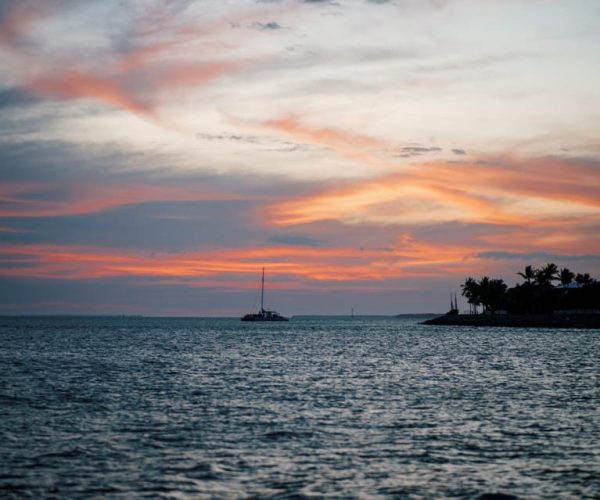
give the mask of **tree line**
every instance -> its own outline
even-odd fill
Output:
[[[587,311],[600,310],[600,282],[591,277],[589,273],[575,273],[567,268],[559,269],[555,263],[548,263],[539,269],[528,265],[524,270],[516,273],[525,280],[510,289],[502,279],[496,279],[485,276],[478,280],[471,277],[467,278],[461,286],[462,294],[468,301],[471,313],[477,314],[480,310],[485,313],[493,314],[499,311],[504,311],[515,314],[534,313],[542,313],[546,314],[558,311]]]

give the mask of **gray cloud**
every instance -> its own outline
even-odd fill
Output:
[[[119,314],[168,315],[173,316],[207,314],[229,316],[241,315],[252,303],[254,291],[232,289],[224,283],[222,287],[214,286],[210,288],[186,285],[184,279],[178,280],[183,283],[178,285],[161,283],[161,279],[143,278],[104,278],[86,282],[65,280],[55,280],[24,278],[3,278],[3,285],[0,289],[0,314],[53,314]],[[150,286],[159,285],[151,293],[147,293]]]
[[[268,243],[296,246],[319,247],[325,246],[325,244],[322,240],[306,236],[288,235],[277,235],[269,238]]]
[[[452,152],[457,155],[466,155],[467,153],[465,149],[459,148],[456,148],[452,149]]]
[[[270,21],[270,22],[263,23],[259,22],[253,24],[252,26],[256,28],[261,30],[268,31],[279,30],[283,28],[280,24],[274,21]]]
[[[433,152],[437,152],[442,151],[442,148],[436,147],[411,146],[407,146],[402,148],[402,151],[407,153],[418,154]]]
[[[316,148],[307,144],[286,141],[267,136],[260,136],[244,134],[226,133],[215,134],[207,133],[197,133],[196,136],[199,140],[208,141],[224,141],[245,143],[249,144],[265,146],[259,150],[263,151],[284,152],[304,151]]]
[[[0,144],[0,185],[34,185],[29,190],[0,201],[2,211],[33,210],[29,216],[0,217],[0,243],[37,243],[110,246],[163,251],[210,249],[217,247],[237,248],[245,245],[260,246],[273,235],[273,229],[265,225],[259,214],[262,206],[275,198],[301,195],[316,189],[315,183],[294,181],[274,175],[246,174],[221,174],[197,171],[176,171],[171,166],[181,161],[170,154],[141,154],[112,145],[84,146],[55,141]],[[69,213],[70,208],[87,199],[80,190],[91,190],[89,200],[111,198],[111,189],[116,186],[161,188],[204,193],[222,193],[220,199],[175,201],[156,201],[133,198],[130,204],[100,206],[98,213]],[[213,140],[244,140],[248,138],[224,133]],[[299,237],[294,244],[316,245],[318,240]],[[57,211],[41,216],[36,207],[58,207]],[[272,143],[284,147],[294,147],[292,143]],[[279,243],[293,244],[293,239],[283,240]]]
[[[218,247],[235,248],[251,244],[258,245],[268,237],[269,229],[262,226],[257,216],[259,201],[224,200],[216,201],[151,202],[120,206],[98,213],[53,217],[3,218],[3,224],[17,225],[24,233],[0,233],[0,242],[41,243],[55,243],[63,245],[84,245],[137,249],[151,251],[170,252],[208,250]]]
[[[302,144],[290,143],[284,142],[281,147],[264,148],[260,150],[263,151],[276,152],[280,152],[289,153],[299,151],[308,151],[316,149],[316,147],[308,144]]]
[[[506,63],[511,63],[516,60],[525,59],[529,59],[536,56],[532,53],[524,50],[516,52],[484,53],[475,57],[460,59],[454,57],[450,60],[444,62],[428,63],[422,63],[415,68],[416,72],[421,73],[426,73],[429,75],[433,73],[446,73],[470,71]]]
[[[151,154],[143,154],[124,150],[114,145],[77,145],[61,141],[25,141],[18,143],[13,142],[0,144],[0,181],[30,181],[28,180],[66,182],[71,180],[84,179],[91,181],[98,180],[114,176],[123,181],[138,176],[140,171],[136,166],[141,165],[163,164],[166,169],[169,164],[168,158],[159,154],[153,158]]]
[[[565,255],[553,254],[545,252],[524,252],[493,251],[479,252],[476,257],[497,260],[534,260],[557,261],[567,260],[576,261],[600,260],[600,255],[594,254],[570,255]]]
[[[392,85],[392,81],[388,79],[387,73],[382,73],[381,78],[374,82],[371,68],[378,65],[383,66],[392,64],[415,63],[430,56],[427,48],[409,43],[403,46],[384,47],[380,46],[366,46],[362,44],[347,45],[342,48],[326,46],[319,50],[309,49],[301,44],[288,46],[284,56],[275,57],[260,67],[260,76],[270,73],[279,75],[296,71],[301,71],[297,78],[283,80],[281,85],[274,86],[271,92],[276,95],[304,95],[354,93],[376,95],[381,92],[382,86]],[[327,68],[327,78],[318,72],[318,68]],[[357,66],[370,67],[362,71],[356,71]],[[397,86],[398,82],[394,79],[393,86]]]
[[[0,289],[0,314],[84,314],[105,315],[140,314],[150,316],[196,316],[201,315],[238,317],[247,312],[256,300],[256,290],[241,290],[233,288],[224,281],[222,286],[192,286],[195,278],[179,279],[180,284],[165,283],[159,278],[106,278],[86,281],[52,280],[25,278],[5,278]],[[321,283],[309,294],[304,290],[278,289],[276,294],[267,294],[267,303],[286,315],[349,313],[349,304],[362,305],[357,313],[381,314],[435,311],[440,307],[435,298],[439,289],[448,289],[456,284],[448,279],[438,279],[423,290],[420,283],[404,278],[401,283],[390,282],[392,293],[380,283],[375,290],[352,290],[347,283]],[[260,268],[257,268],[256,283],[258,288],[260,281]]]
[[[217,134],[205,133],[197,133],[196,136],[198,139],[210,141],[224,141],[245,142],[255,144],[262,143],[264,138],[254,135],[244,135],[228,133]]]
[[[416,156],[420,156],[425,154],[432,153],[441,152],[442,148],[434,146],[405,146],[400,149],[400,153],[395,155],[396,156],[402,158],[408,158]]]
[[[15,87],[10,87],[8,88],[0,89],[0,111],[5,108],[12,108],[22,106],[26,106],[40,102],[39,98],[33,94],[25,90]]]

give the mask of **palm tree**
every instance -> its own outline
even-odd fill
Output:
[[[531,265],[527,265],[524,270],[525,271],[516,273],[525,279],[527,284],[531,284],[531,282],[536,276],[537,270],[532,267]]]
[[[481,279],[478,284],[479,288],[480,300],[486,311],[490,311],[492,314],[501,307],[504,301],[507,286],[502,279],[491,279],[486,276]]]
[[[572,283],[573,280],[575,276],[575,274],[567,268],[562,268],[560,271],[559,275],[559,279],[561,283],[561,285],[566,286],[567,286]]]
[[[465,280],[465,283],[461,285],[462,290],[461,294],[467,298],[468,303],[472,305],[476,315],[477,313],[477,306],[481,303],[480,298],[480,287],[476,280],[470,277]]]
[[[585,274],[578,273],[575,277],[575,282],[582,286],[587,286],[592,284],[596,281],[588,274],[590,273],[583,273]]]
[[[536,282],[541,286],[551,286],[552,282],[558,279],[558,268],[556,264],[552,263],[547,263],[544,267],[536,271],[535,278]]]

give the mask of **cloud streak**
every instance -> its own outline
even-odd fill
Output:
[[[240,276],[254,276],[261,267],[268,267],[270,273],[281,286],[288,286],[300,280],[308,287],[317,282],[336,283],[340,282],[357,283],[368,281],[383,281],[395,278],[432,276],[442,271],[452,273],[465,266],[472,249],[462,246],[440,246],[417,241],[406,235],[391,249],[358,249],[350,247],[308,247],[304,245],[280,245],[202,252],[152,253],[96,247],[38,244],[0,246],[0,277],[18,276],[34,278],[82,280],[120,277],[157,278],[173,283],[207,286],[219,279],[222,285],[233,280],[238,287]],[[256,281],[250,280],[247,287],[256,288]]]
[[[190,88],[196,90],[226,75],[235,73],[255,62],[255,58],[238,58],[227,46],[219,41],[215,46],[214,37],[230,30],[230,23],[253,18],[264,10],[255,8],[218,19],[182,23],[178,16],[186,5],[160,0],[156,9],[145,14],[136,20],[126,50],[100,54],[82,58],[79,54],[65,54],[50,65],[39,48],[18,55],[25,76],[20,83],[22,89],[50,99],[70,100],[87,99],[130,112],[170,127],[174,121],[164,119],[159,112],[162,94],[171,94]],[[9,47],[21,36],[34,28],[36,22],[49,16],[53,11],[28,3],[24,6],[12,2],[0,24],[0,44]],[[290,7],[279,7],[280,12],[290,11]]]
[[[319,144],[332,150],[346,158],[380,167],[384,171],[394,171],[373,178],[346,183],[343,187],[332,188],[296,199],[287,200],[269,207],[268,213],[272,222],[281,225],[305,224],[330,219],[348,222],[370,221],[376,223],[420,224],[458,220],[474,223],[520,225],[558,223],[562,220],[572,221],[578,217],[598,216],[600,209],[600,166],[599,162],[553,157],[520,159],[507,155],[496,157],[481,156],[470,161],[455,162],[428,162],[404,166],[376,155],[377,151],[390,148],[389,143],[365,136],[350,134],[337,129],[308,127],[294,118],[287,118],[263,122],[264,127],[280,131],[297,138]],[[402,149],[411,154],[441,150],[437,147],[407,146]],[[566,171],[571,172],[568,177],[563,176]]]
[[[412,166],[401,173],[385,175],[375,179],[350,183],[342,188],[328,190],[297,199],[292,199],[272,206],[269,211],[274,223],[283,225],[311,223],[318,220],[335,219],[348,222],[369,221],[383,223],[427,223],[460,220],[474,223],[523,225],[528,224],[547,224],[565,219],[571,222],[578,217],[597,216],[600,210],[600,183],[597,178],[598,165],[581,165],[575,161],[547,159],[521,160],[502,158],[486,162],[452,163],[428,163]],[[580,172],[566,181],[561,176],[553,177],[552,171],[566,169],[568,164],[571,172]]]
[[[181,202],[204,201],[230,201],[249,200],[254,197],[221,192],[201,187],[164,186],[139,183],[132,184],[122,183],[86,183],[80,181],[61,186],[51,182],[40,183],[30,182],[8,182],[0,186],[0,217],[9,218],[31,218],[69,216],[98,213],[124,206],[152,202],[177,201]],[[60,196],[56,197],[56,191],[60,192]]]

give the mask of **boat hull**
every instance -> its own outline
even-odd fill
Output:
[[[241,321],[256,322],[285,322],[290,320],[273,311],[265,311],[263,312],[247,314],[241,318]]]

